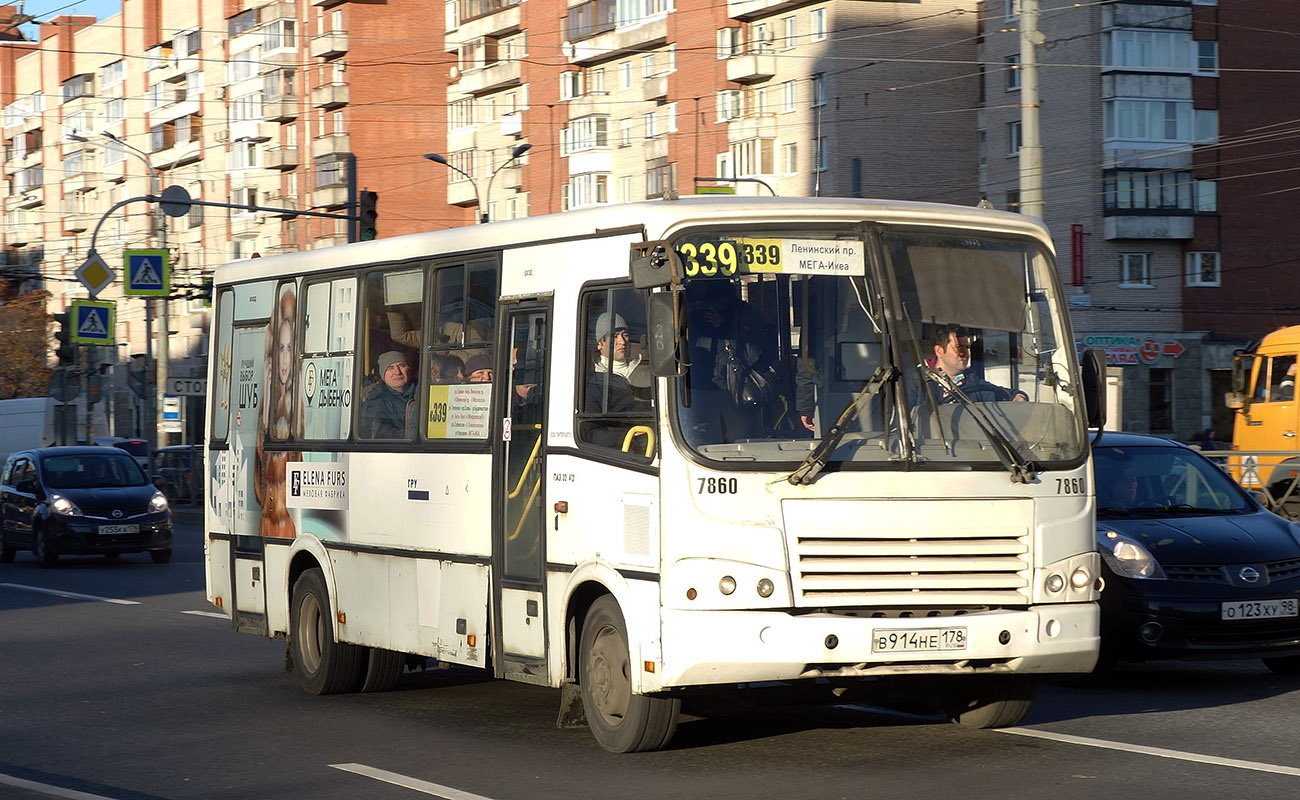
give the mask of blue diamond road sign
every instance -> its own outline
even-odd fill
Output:
[[[159,249],[125,250],[125,279],[124,294],[131,296],[166,296],[169,292],[169,266],[168,251]]]

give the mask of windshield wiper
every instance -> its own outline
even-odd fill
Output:
[[[945,374],[929,366],[922,366],[931,379],[940,384],[953,396],[957,398],[994,446],[994,450],[1002,464],[1010,471],[1012,482],[1029,483],[1036,479],[1036,470],[1033,463],[1023,459],[1010,442],[996,427],[978,404],[962,391],[960,387]]]
[[[847,406],[817,444],[787,479],[792,485],[807,485],[812,483],[827,464],[831,454],[835,451],[847,430],[849,423],[853,421],[885,384],[895,379],[898,374],[897,368],[892,365],[881,365],[866,382],[858,394]]]

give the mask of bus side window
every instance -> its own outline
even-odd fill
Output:
[[[364,295],[365,342],[358,349],[357,373],[361,375],[358,434],[364,439],[408,440],[413,437],[419,412],[418,384],[420,372],[419,347],[421,332],[418,326],[418,309],[423,297],[423,268],[407,268],[372,272],[365,276]],[[411,329],[412,315],[417,326]]]
[[[584,373],[578,409],[577,435],[580,442],[620,451],[645,460],[653,455],[655,444],[654,382],[644,355],[646,298],[642,291],[619,287],[584,293],[582,300],[581,339],[584,354],[579,362]]]

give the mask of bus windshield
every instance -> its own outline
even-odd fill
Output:
[[[687,364],[676,390],[676,421],[683,443],[705,459],[728,462],[799,462],[819,447],[831,450],[826,462],[952,468],[1066,464],[1085,456],[1084,432],[1074,407],[1080,400],[1071,335],[1058,303],[1052,259],[1033,242],[960,233],[888,230],[879,233],[759,230],[683,237],[673,243],[683,265],[686,341],[681,352]]]

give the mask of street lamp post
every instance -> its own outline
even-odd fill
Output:
[[[465,177],[470,182],[474,192],[478,211],[480,224],[489,222],[488,212],[482,201],[474,178],[454,165],[450,164],[445,157],[437,153],[425,154],[424,158],[443,165]],[[531,143],[521,143],[511,150],[511,156],[494,170],[490,175],[485,196],[490,203],[491,187],[496,175],[504,168],[527,152],[531,147]]]
[[[151,455],[157,448],[157,384],[154,379],[155,361],[153,350],[153,322],[154,316],[153,297],[146,297],[145,314],[146,329],[145,348],[145,371],[143,385],[147,422],[144,433]],[[160,179],[158,173],[147,154],[109,131],[103,131],[100,135],[120,146],[127,152],[139,159],[146,167],[149,180],[149,195],[156,197],[160,196]],[[161,250],[167,250],[167,231],[164,212],[159,204],[154,211],[155,235]],[[166,316],[169,310],[164,297],[164,335],[159,338],[159,360],[165,365],[168,354],[167,327]],[[72,133],[69,138],[83,142],[90,141],[87,137]]]

